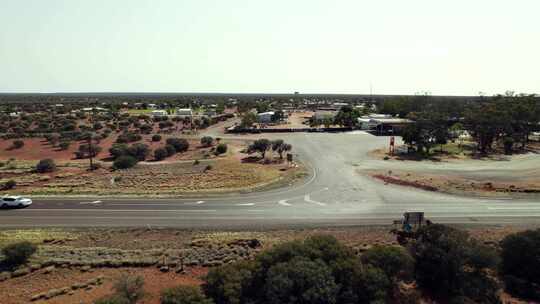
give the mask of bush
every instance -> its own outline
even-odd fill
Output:
[[[330,236],[315,236],[302,241],[292,241],[275,246],[271,249],[260,254],[252,261],[244,261],[211,269],[206,278],[206,282],[203,286],[205,293],[217,303],[377,303],[385,303],[390,294],[393,284],[383,270],[370,265],[362,265],[352,251]]]
[[[109,153],[113,159],[117,159],[118,157],[123,156],[128,154],[128,146],[125,144],[113,144],[111,148],[109,149]]]
[[[36,172],[41,173],[45,173],[52,172],[56,170],[56,165],[54,161],[55,160],[49,159],[42,159],[44,160],[40,160],[36,166]]]
[[[136,303],[143,298],[144,294],[143,285],[144,287],[144,277],[138,276],[122,275],[119,279],[114,285],[113,287],[115,291],[116,296],[127,300],[126,304],[127,303],[132,304]]]
[[[68,141],[64,141],[60,142],[59,146],[61,150],[67,150],[69,147],[71,143]]]
[[[160,136],[162,135],[156,134],[152,136],[152,141],[157,142],[161,141],[162,137]]]
[[[502,240],[500,244],[501,248],[502,264],[501,270],[507,291],[513,295],[533,300],[540,300],[540,229],[525,231],[509,235]]]
[[[118,169],[126,169],[131,168],[137,164],[137,159],[129,155],[123,155],[114,160],[113,164],[113,168]]]
[[[154,152],[154,156],[155,160],[160,161],[168,157],[169,156],[168,151],[164,148],[157,148]]]
[[[183,285],[172,288],[169,288],[164,290],[161,295],[161,304],[211,304],[214,302],[201,293],[200,288],[192,286],[181,286]]]
[[[411,252],[416,261],[415,270],[416,279],[419,286],[440,295],[453,297],[458,296],[468,297],[474,300],[480,300],[484,303],[497,303],[492,296],[497,291],[498,285],[486,276],[484,269],[494,269],[496,265],[495,254],[487,247],[478,245],[475,241],[470,239],[468,233],[442,225],[430,225],[418,229],[418,237],[411,248]]]
[[[201,146],[202,145],[206,147],[210,147],[213,143],[213,138],[209,136],[205,136],[200,139]]]
[[[176,154],[176,150],[174,146],[167,144],[169,145],[165,145],[165,148],[167,152],[168,156],[172,156],[172,155]]]
[[[24,141],[20,140],[14,140],[12,144],[12,147],[15,149],[19,149],[23,147],[24,145]]]
[[[15,188],[16,184],[17,183],[13,180],[7,180],[9,181],[5,182],[2,188],[4,190],[9,190]]]
[[[364,253],[361,257],[362,263],[371,265],[384,271],[388,278],[395,280],[399,278],[411,278],[414,265],[414,261],[410,254],[401,247],[387,246],[376,246]]]
[[[113,296],[107,296],[99,299],[94,302],[94,304],[130,304],[130,302],[126,299],[120,296],[116,295],[111,295]]]
[[[150,153],[151,152],[147,144],[137,143],[128,148],[127,151],[128,154],[133,157],[140,161],[144,161]]]
[[[37,249],[37,246],[27,241],[21,241],[23,242],[14,243],[10,245],[5,246],[2,250],[2,254],[5,256],[5,260],[8,264],[16,266],[26,263],[29,258],[34,254]]]
[[[220,144],[216,147],[216,154],[218,155],[226,153],[228,149],[227,144],[222,143]]]
[[[166,141],[167,144],[172,146],[175,148],[176,152],[184,152],[188,150],[189,148],[189,143],[186,139],[180,138],[168,138]]]
[[[267,299],[271,299],[272,303],[336,303],[337,294],[339,290],[334,278],[329,267],[325,263],[320,260],[313,261],[305,258],[297,257],[288,262],[275,264],[268,269],[264,291]]]

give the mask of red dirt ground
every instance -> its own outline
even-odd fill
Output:
[[[158,304],[161,291],[166,288],[174,287],[180,285],[199,285],[203,282],[199,279],[207,273],[207,269],[203,268],[189,268],[186,274],[177,274],[173,271],[165,273],[160,272],[158,268],[132,268],[110,269],[96,269],[91,272],[84,272],[74,269],[65,269],[59,268],[48,274],[43,274],[42,270],[23,277],[11,279],[0,283],[0,290],[4,291],[9,290],[7,293],[2,292],[3,296],[1,302],[3,304],[10,304],[29,303],[32,296],[53,289],[57,289],[70,286],[76,283],[81,283],[97,277],[101,275],[105,276],[105,282],[100,286],[95,286],[90,290],[81,289],[76,291],[71,295],[61,295],[48,300],[41,300],[32,303],[64,304],[69,303],[91,303],[95,300],[113,293],[113,285],[116,279],[122,274],[139,275],[143,276],[145,280],[144,289],[147,295],[144,300],[140,301],[141,304]]]

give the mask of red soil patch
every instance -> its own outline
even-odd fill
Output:
[[[432,186],[426,185],[416,182],[401,180],[401,179],[379,174],[375,174],[377,175],[371,175],[375,178],[383,181],[386,183],[394,184],[404,186],[408,186],[417,188],[428,191],[438,191],[438,188]]]
[[[144,277],[144,289],[147,295],[140,303],[147,304],[158,304],[161,291],[166,288],[174,287],[180,285],[200,285],[202,282],[201,278],[207,273],[207,269],[203,268],[189,268],[186,274],[177,274],[173,271],[166,273],[162,273],[156,268],[132,268],[110,269],[96,269],[91,272],[84,272],[74,269],[60,269],[55,270],[49,274],[44,274],[42,270],[26,276],[10,279],[0,283],[0,293],[3,304],[11,304],[28,303],[33,295],[46,292],[52,289],[57,289],[70,286],[76,283],[81,283],[97,277],[101,275],[105,276],[105,280],[103,284],[99,286],[95,286],[89,290],[82,289],[74,291],[73,295],[63,295],[55,297],[49,300],[42,300],[34,302],[36,303],[52,303],[56,304],[73,303],[91,303],[100,298],[109,295],[113,293],[113,285],[116,279],[122,274],[127,273],[131,275],[139,275]]]

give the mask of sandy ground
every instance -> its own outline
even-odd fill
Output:
[[[499,197],[540,197],[540,154],[538,154],[538,143],[532,143],[525,153],[517,154],[511,156],[498,154],[494,154],[484,158],[476,158],[468,154],[437,153],[428,159],[419,159],[412,157],[400,155],[389,155],[386,148],[374,150],[369,153],[370,157],[383,161],[374,162],[374,166],[360,171],[387,183],[413,187],[431,191],[437,191],[454,194]]]

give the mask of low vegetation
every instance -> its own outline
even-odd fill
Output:
[[[36,252],[37,246],[30,242],[26,241],[22,241],[16,243],[10,244],[2,248],[2,253],[4,256],[4,260],[8,265],[13,266],[17,266],[26,263],[31,256]]]

